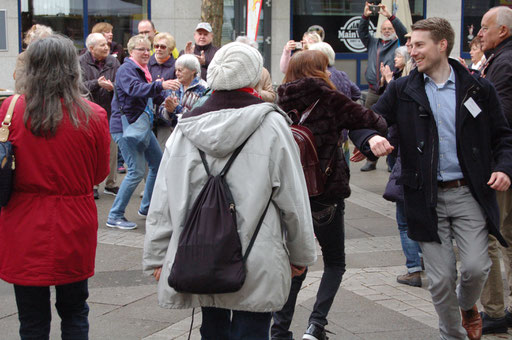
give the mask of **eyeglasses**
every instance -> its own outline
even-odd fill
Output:
[[[159,48],[163,49],[167,49],[167,46],[166,45],[156,44],[154,46],[155,49],[161,49]]]
[[[145,52],[150,52],[150,49],[148,48],[133,48],[133,50],[135,50]]]

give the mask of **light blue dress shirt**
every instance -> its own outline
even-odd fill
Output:
[[[464,178],[458,159],[456,141],[456,98],[455,73],[450,65],[450,75],[447,81],[443,84],[437,84],[428,76],[424,73],[425,85],[425,89],[437,127],[439,140],[439,159],[437,173],[437,180],[445,182]]]

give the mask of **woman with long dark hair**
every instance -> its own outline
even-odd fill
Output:
[[[344,199],[350,195],[349,180],[349,169],[338,145],[342,129],[373,128],[384,134],[386,130],[386,123],[381,117],[353,101],[342,93],[338,92],[329,78],[327,56],[320,51],[310,50],[296,53],[291,59],[282,85],[278,89],[278,105],[286,112],[293,110],[303,112],[318,100],[313,110],[303,124],[311,130],[315,138],[321,168],[323,172],[332,158],[332,171],[325,184],[325,191],[321,195],[310,198],[315,234],[321,247],[324,263],[324,270],[313,311],[309,319],[309,325],[303,338],[315,340],[326,339],[325,330],[327,323],[327,316],[345,271],[344,234]],[[272,339],[293,339],[289,328],[293,315],[296,298],[306,274],[293,278],[289,298],[282,311],[274,313],[274,324],[272,328]]]
[[[0,278],[14,285],[20,323],[20,335],[22,339],[49,339],[51,317],[49,286],[56,286],[56,307],[61,319],[62,339],[88,339],[88,278],[94,274],[98,222],[96,207],[93,196],[93,186],[103,181],[109,172],[109,137],[107,115],[104,109],[82,98],[81,70],[73,42],[68,38],[56,34],[32,43],[26,51],[26,73],[27,79],[25,95],[19,97],[15,105],[8,137],[13,145],[16,161],[13,192],[9,202],[0,212]],[[0,111],[0,121],[4,119],[12,97],[4,101]]]

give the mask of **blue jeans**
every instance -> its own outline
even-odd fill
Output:
[[[202,307],[202,324],[200,328],[201,338],[203,340],[265,340],[269,339],[269,331],[272,314],[269,312],[255,312],[239,311],[210,307]]]
[[[327,317],[342,280],[346,265],[345,260],[344,241],[345,237],[344,232],[344,200],[339,200],[337,204],[332,220],[321,226],[314,224],[314,231],[321,248],[324,264],[324,269],[313,310],[309,319],[309,324],[315,324],[322,327],[327,325]],[[293,334],[289,331],[289,327],[293,318],[296,300],[302,284],[306,276],[306,272],[304,274],[293,278],[288,299],[281,311],[274,313],[273,317],[274,321],[271,330],[272,339],[293,339]],[[313,212],[321,210],[326,206],[311,200],[311,208]]]
[[[22,340],[45,340],[49,339],[51,318],[50,295],[50,288],[46,286],[41,287],[14,285],[15,295],[19,315],[20,325],[20,336]],[[88,279],[70,284],[56,286],[56,308],[61,319],[61,331],[63,340],[84,340],[88,339],[89,324],[88,319],[89,308],[85,300],[89,297],[88,289]]]
[[[149,170],[146,180],[144,195],[139,210],[142,214],[147,214],[149,207],[155,181],[162,156],[162,152],[155,136],[151,132],[150,142],[147,148],[143,151],[138,150],[130,144],[126,143],[121,133],[112,133],[112,137],[119,147],[121,151],[124,160],[127,166],[127,174],[121,184],[108,217],[110,219],[118,219],[124,217],[125,210],[132,195],[138,185],[143,179],[147,161]]]
[[[407,234],[408,228],[405,214],[404,201],[396,201],[396,218],[400,235],[401,243],[404,254],[406,258],[406,266],[409,273],[412,273],[422,271],[421,264],[421,250],[419,245],[417,242],[410,239]]]

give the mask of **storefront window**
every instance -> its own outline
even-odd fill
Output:
[[[83,46],[83,0],[21,0],[21,12],[22,30],[23,34],[34,24],[42,24],[50,27],[55,31],[59,32],[69,37],[74,41],[77,48]]]
[[[365,2],[358,0],[293,0],[292,5],[293,16],[292,21],[293,26],[292,31],[292,38],[295,40],[301,40],[304,32],[312,25],[319,25],[323,27],[325,32],[325,41],[329,43],[337,53],[362,53],[367,51],[360,41],[357,32],[357,28],[359,24],[359,20],[364,10]],[[423,18],[424,14],[424,0],[397,0],[392,2],[395,9],[399,6],[405,5],[409,5],[413,22]],[[378,20],[378,16],[372,16],[370,19],[370,31],[375,30]]]
[[[474,37],[477,36],[480,26],[482,16],[491,8],[495,6],[506,5],[512,8],[511,1],[509,0],[488,0],[484,1],[480,0],[464,0],[463,16],[462,45],[461,51],[466,52],[470,51],[469,44]]]
[[[95,24],[99,22],[107,22],[113,25],[114,29],[113,31],[114,35],[113,40],[126,46],[128,40],[133,34],[137,33],[137,25],[140,20],[147,17],[148,0],[132,0],[128,1],[118,0],[39,0],[21,0],[22,35],[33,25],[37,23],[52,27],[52,29],[69,37],[74,41],[77,48],[80,49],[84,47],[84,38],[90,31]],[[84,3],[87,7],[87,13],[84,13]]]

